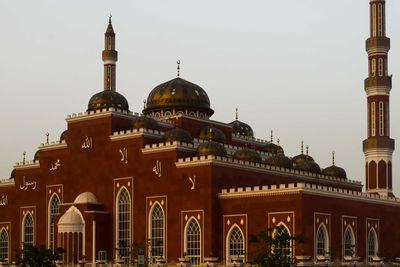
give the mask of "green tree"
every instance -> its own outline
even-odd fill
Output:
[[[16,265],[23,267],[54,267],[57,265],[53,262],[60,259],[60,255],[66,251],[62,248],[58,248],[54,251],[50,249],[46,249],[45,245],[35,246],[28,244],[23,244],[23,248],[17,252],[17,258]]]
[[[250,235],[250,242],[255,243],[259,250],[253,258],[252,263],[262,267],[292,267],[297,265],[296,261],[293,257],[291,252],[291,248],[295,241],[303,242],[303,236],[301,235],[291,236],[288,232],[285,227],[281,226],[275,226],[277,227],[267,229],[261,232],[257,235]]]

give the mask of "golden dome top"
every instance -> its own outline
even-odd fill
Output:
[[[145,115],[141,115],[134,119],[132,123],[132,128],[135,129],[145,128],[147,129],[160,130],[160,128],[157,121],[149,116]]]
[[[171,142],[176,141],[188,143],[193,143],[193,138],[189,132],[183,129],[177,127],[166,132],[164,136],[164,138],[166,142]]]
[[[293,168],[293,165],[291,160],[282,153],[275,153],[274,155],[270,157],[266,160],[266,164],[270,165],[275,166],[286,168]]]
[[[200,144],[197,149],[197,155],[200,156],[212,155],[217,156],[226,157],[227,155],[227,153],[225,148],[222,143],[212,141],[208,141]]]
[[[251,127],[247,124],[238,120],[232,121],[234,122],[229,123],[232,127],[232,133],[238,135],[246,137],[253,137],[254,135],[254,133]]]
[[[37,150],[35,154],[34,155],[34,160],[33,158],[34,161],[39,160],[40,160],[40,150]]]
[[[330,176],[333,176],[341,178],[347,179],[347,175],[345,170],[343,168],[333,165],[324,169],[323,168],[322,174]]]
[[[117,109],[128,110],[129,110],[129,106],[127,101],[124,96],[120,94],[117,92],[109,90],[105,90],[98,93],[97,93],[90,98],[88,105],[88,111],[93,110],[112,107]]]
[[[261,157],[259,154],[259,153],[252,149],[246,148],[242,148],[244,149],[239,150],[234,153],[233,158],[238,160],[249,161],[259,163],[261,163]]]
[[[310,157],[309,158],[295,165],[295,169],[301,170],[302,171],[306,171],[316,173],[321,173],[321,169],[319,165],[313,160],[312,161]]]
[[[68,130],[65,130],[65,132],[64,130],[60,136],[60,142],[64,141],[67,142],[68,142]]]
[[[268,142],[265,146],[261,147],[261,150],[268,153],[273,154],[283,154],[284,152],[283,148],[279,145],[278,147],[278,145],[271,142],[269,144]]]
[[[201,129],[199,135],[199,139],[224,143],[226,142],[226,137],[224,133],[219,129],[215,127],[210,125],[211,126],[207,126]]]
[[[157,86],[149,93],[147,100],[147,107],[142,111],[146,114],[159,112],[162,110],[169,110],[182,111],[195,112],[199,111],[203,116],[207,117],[211,116],[214,112],[210,107],[210,101],[205,91],[199,86],[195,84],[178,77]]]

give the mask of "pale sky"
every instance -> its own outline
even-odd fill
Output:
[[[27,151],[27,159],[31,160],[38,146],[45,141],[45,133],[50,132],[50,140],[58,140],[62,131],[66,129],[66,115],[86,111],[88,101],[93,94],[103,90],[103,66],[101,54],[109,13],[112,13],[119,60],[117,64],[117,90],[126,97],[133,112],[141,112],[143,101],[154,86],[176,77],[176,60],[181,59],[181,77],[201,86],[208,94],[215,113],[211,119],[226,122],[234,121],[235,107],[239,107],[239,119],[251,125],[257,137],[265,139],[269,130],[274,130],[274,137],[280,139],[287,156],[299,155],[301,139],[310,146],[310,155],[323,167],[331,166],[331,151],[336,150],[336,164],[346,169],[349,179],[364,181],[364,155],[362,151],[362,140],[366,138],[366,98],[363,82],[367,75],[367,56],[364,43],[369,34],[369,0],[257,0],[252,1],[214,0],[190,1],[186,0],[108,1],[0,1],[2,32],[0,42],[1,56],[0,73],[1,87],[0,178],[8,178],[15,162],[22,160],[22,152]],[[391,50],[389,54],[389,74],[393,73],[393,89],[391,93],[391,137],[400,143],[400,10],[400,0],[387,0],[387,36],[391,38]],[[393,179],[395,194],[400,195],[400,146],[394,151],[393,166]]]

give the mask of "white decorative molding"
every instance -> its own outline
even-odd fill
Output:
[[[37,148],[41,151],[51,150],[67,148],[67,144],[65,140],[60,141],[62,142],[58,141],[53,141],[49,143],[41,143],[41,145]]]
[[[40,165],[39,160],[35,160],[37,161],[29,161],[21,162],[17,162],[13,167],[18,170],[25,169],[40,168]]]
[[[134,119],[133,113],[128,111],[119,109],[111,108],[104,108],[102,109],[92,110],[88,112],[81,113],[69,115],[67,116],[66,121],[69,123],[77,122],[87,120],[95,119],[103,117],[107,117],[112,115],[114,116],[123,117],[127,118]]]
[[[113,141],[125,140],[128,139],[142,137],[142,136],[147,137],[158,139],[162,139],[164,134],[165,133],[157,130],[142,128],[139,129],[135,129],[123,131],[115,132],[110,136],[110,140]]]
[[[195,146],[193,144],[189,143],[182,142],[176,141],[172,141],[174,142],[165,142],[150,144],[145,145],[145,148],[142,148],[142,153],[144,154],[157,153],[168,151],[172,151],[176,150],[180,151],[195,152],[196,150]]]

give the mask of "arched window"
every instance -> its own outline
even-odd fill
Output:
[[[383,34],[383,8],[382,4],[378,4],[378,36],[382,36]]]
[[[228,255],[227,259],[230,263],[232,261],[232,257],[235,256],[239,256],[244,257],[245,253],[244,237],[240,229],[236,226],[234,226],[228,236]]]
[[[353,232],[350,227],[347,227],[346,231],[345,229],[344,240],[344,256],[348,256],[352,257],[354,255],[355,251],[355,245],[354,236]]]
[[[9,242],[9,237],[7,231],[3,228],[0,233],[0,261],[3,260],[8,261]]]
[[[376,132],[375,125],[376,118],[375,115],[376,117],[375,108],[375,102],[372,102],[371,105],[371,135],[374,136],[375,136],[375,130]]]
[[[49,203],[48,212],[48,223],[49,227],[48,229],[49,243],[49,248],[53,250],[54,250],[54,216],[59,214],[59,206],[60,202],[59,197],[55,194],[54,194]]]
[[[131,223],[131,209],[130,196],[128,192],[125,188],[122,188],[117,198],[117,242],[118,254],[119,258],[125,261],[125,263],[128,263],[130,256],[130,243],[131,231],[130,227]]]
[[[320,226],[318,229],[316,237],[316,241],[317,249],[316,247],[317,256],[325,256],[327,253],[329,249],[328,246],[328,234],[326,229],[324,225],[320,225]]]
[[[32,215],[28,212],[25,216],[24,220],[23,221],[23,232],[22,230],[23,236],[23,243],[27,244],[34,245],[34,221]]]
[[[384,106],[382,101],[380,101],[379,104],[379,135],[382,136],[384,135]]]
[[[282,254],[287,256],[287,259],[289,262],[292,255],[291,254],[291,248],[290,233],[286,226],[283,224],[278,225],[279,228],[273,233],[274,236],[278,235],[282,236],[284,235],[288,238],[284,238],[285,242],[280,244],[279,243],[279,247],[275,247],[274,250],[279,250],[283,253]]]
[[[379,76],[383,76],[383,59],[381,58],[379,58],[378,63],[378,74]]]
[[[374,230],[375,229],[371,229],[368,236],[368,260],[369,262],[373,262],[373,257],[376,257],[377,255],[377,247],[378,249],[377,240],[376,234]]]
[[[375,76],[376,70],[376,59],[372,59],[371,68],[371,76]]]
[[[376,37],[376,31],[377,33],[376,28],[376,6],[374,3],[372,6],[372,25],[373,23],[372,30],[372,36],[375,37]]]
[[[157,203],[156,203],[153,208],[150,217],[150,234],[151,254],[150,256],[153,260],[157,258],[163,258],[164,254],[164,213],[162,207]]]
[[[192,265],[198,265],[200,264],[201,252],[201,237],[200,228],[198,222],[193,217],[188,223],[186,229],[185,237],[186,243],[185,242],[186,248],[186,254],[188,258],[189,258]]]
[[[389,104],[390,103],[386,102],[386,111],[385,115],[386,119],[385,118],[386,128],[386,136],[390,136],[389,121]]]

